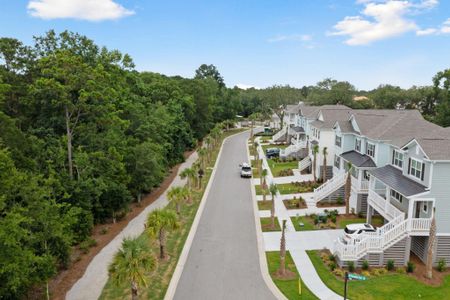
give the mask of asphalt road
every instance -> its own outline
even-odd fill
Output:
[[[259,262],[254,214],[249,179],[240,179],[238,165],[247,160],[246,142],[249,135],[248,132],[231,137],[225,142],[212,185],[189,254],[176,290],[174,299],[190,300],[217,299],[246,299],[276,299],[262,278]]]

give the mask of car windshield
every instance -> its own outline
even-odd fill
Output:
[[[251,168],[249,167],[242,167],[242,170],[245,171],[251,171]]]
[[[351,230],[346,227],[344,231],[346,232],[344,233],[352,234],[356,231],[355,230]]]

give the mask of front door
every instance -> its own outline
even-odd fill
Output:
[[[420,202],[415,202],[416,207],[415,210],[415,218],[420,218]]]

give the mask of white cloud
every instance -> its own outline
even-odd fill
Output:
[[[33,16],[44,19],[58,19],[69,18],[93,21],[111,20],[120,18],[134,14],[134,12],[125,8],[112,0],[31,0],[28,4],[28,13]]]
[[[268,39],[267,41],[271,43],[275,42],[290,41],[300,41],[304,42],[309,41],[313,38],[309,35],[291,34],[293,35],[278,35],[274,37]]]
[[[415,31],[417,35],[422,35],[433,34],[432,28],[423,30],[419,29],[419,27],[411,17],[419,13],[422,13],[435,7],[439,4],[438,0],[407,1],[397,0],[356,0],[357,3],[365,6],[360,15],[356,16],[348,16],[334,26],[334,31],[328,35],[341,36],[347,36],[345,43],[352,46],[361,45],[367,45],[374,42],[402,35],[408,32]]]
[[[431,35],[437,33],[438,31],[437,29],[433,28],[427,28],[429,29],[425,29],[416,31],[416,35],[421,36]]]
[[[346,36],[350,37],[344,42],[349,45],[366,45],[376,41],[398,36],[407,32],[417,29],[417,25],[412,21],[405,18],[410,5],[408,1],[388,1],[385,3],[367,3],[362,13],[363,16],[358,16],[346,17],[334,26],[335,31],[330,35]]]

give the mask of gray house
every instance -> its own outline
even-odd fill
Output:
[[[347,161],[353,164],[352,177],[352,185],[351,206],[355,212],[365,212],[369,223],[374,214],[382,215],[386,223],[375,234],[363,234],[358,239],[345,243],[336,240],[335,248],[336,254],[341,265],[348,261],[353,261],[359,264],[365,259],[372,265],[385,265],[390,258],[398,265],[406,265],[412,253],[425,262],[431,220],[434,210],[437,226],[437,234],[435,262],[443,258],[450,264],[450,131],[424,120],[418,111],[410,110],[365,110],[355,111],[348,121],[335,123],[336,140],[340,140],[340,145],[335,146],[335,159],[334,166],[336,173],[346,172]]]

